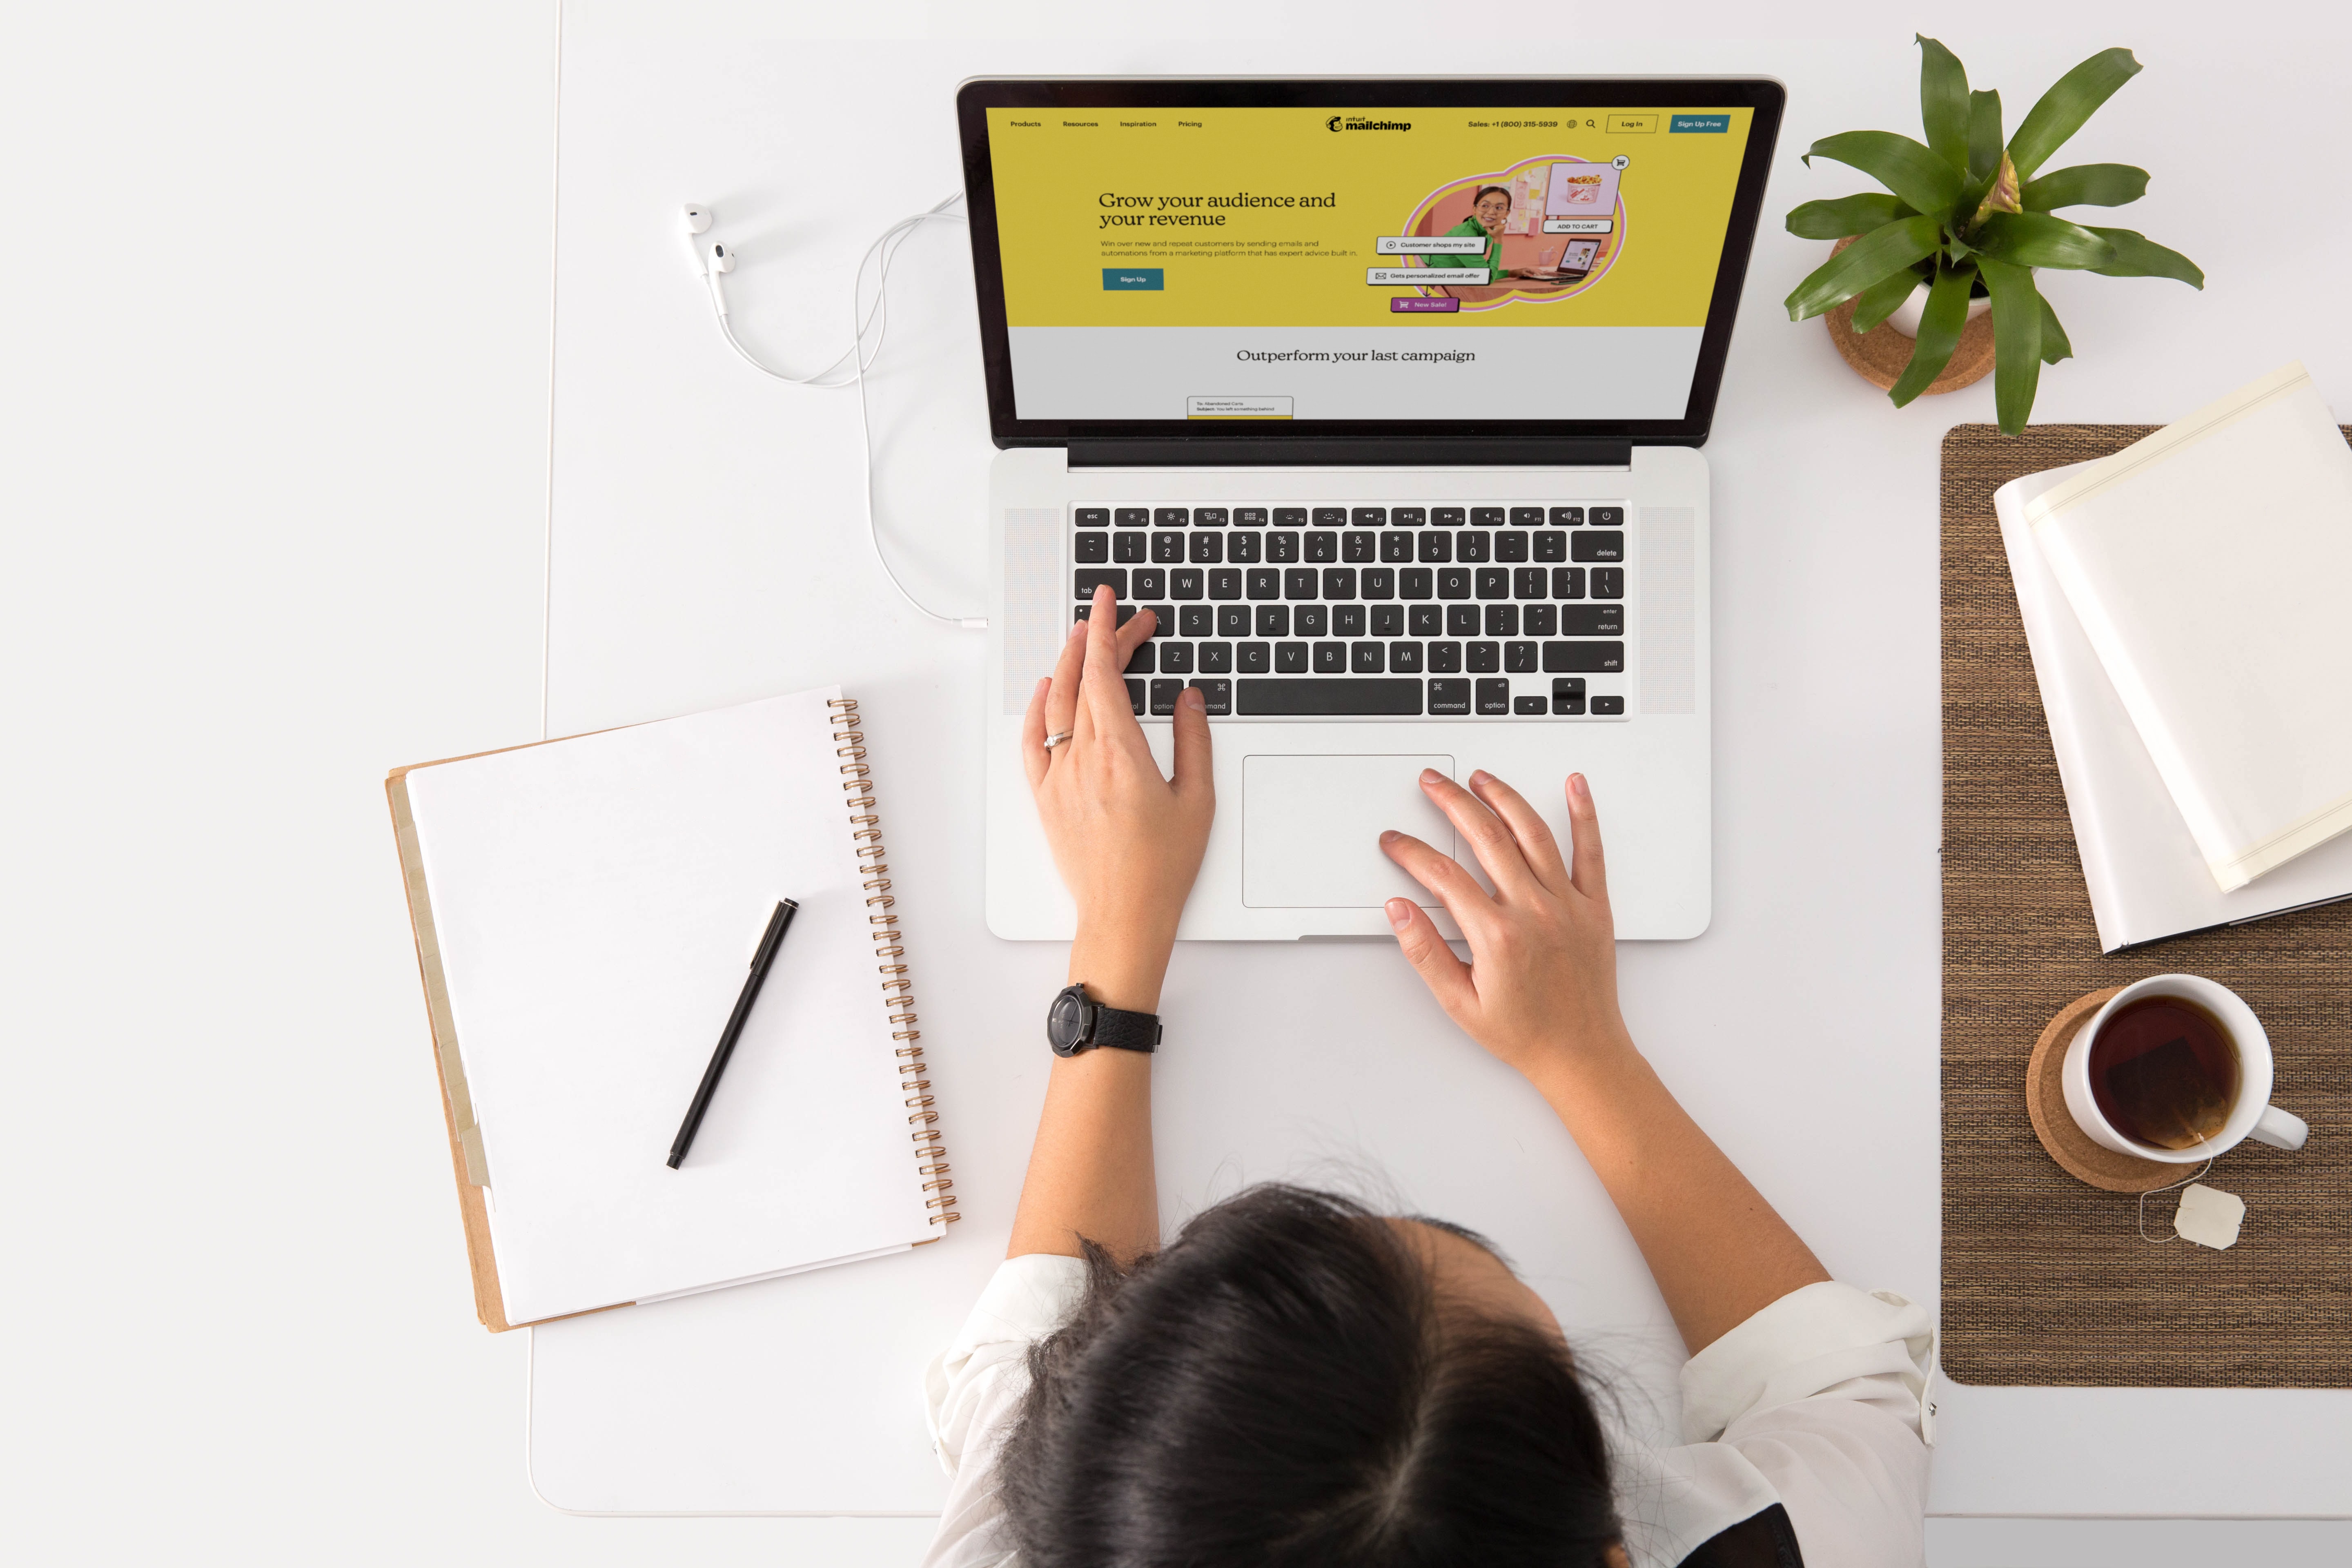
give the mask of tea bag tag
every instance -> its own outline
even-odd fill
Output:
[[[2174,1220],[2176,1234],[2192,1242],[2214,1249],[2226,1249],[2237,1241],[2246,1207],[2242,1198],[2194,1182],[2183,1189]]]

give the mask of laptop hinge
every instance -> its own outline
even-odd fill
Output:
[[[1524,466],[1623,468],[1631,466],[1630,441],[1420,440],[1147,438],[1068,441],[1069,467],[1395,467]]]

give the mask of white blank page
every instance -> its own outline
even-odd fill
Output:
[[[459,1047],[488,1156],[490,1228],[506,1314],[517,1323],[891,1251],[931,1237],[869,931],[826,689],[412,771],[406,777]],[[667,1152],[780,897],[801,904],[683,1168],[666,1167]]]

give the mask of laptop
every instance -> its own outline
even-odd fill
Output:
[[[1217,822],[1178,934],[1195,941],[1387,937],[1386,898],[1435,901],[1378,849],[1381,830],[1402,828],[1475,864],[1415,782],[1424,767],[1464,780],[1481,768],[1517,785],[1567,842],[1564,778],[1583,772],[1600,809],[1620,938],[1690,939],[1710,921],[1709,429],[1785,96],[1769,79],[971,79],[958,103],[992,430],[986,912],[1004,939],[1067,940],[1074,918],[1039,828],[1016,747],[1026,700],[1099,583],[1115,589],[1122,619],[1149,607],[1159,626],[1125,673],[1128,697],[1164,768],[1179,692],[1202,689],[1214,742]]]

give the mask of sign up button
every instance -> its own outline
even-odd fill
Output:
[[[1726,133],[1728,129],[1728,114],[1675,114],[1671,117],[1668,133]]]
[[[1164,290],[1164,268],[1107,268],[1102,270],[1103,287],[1105,290]]]

